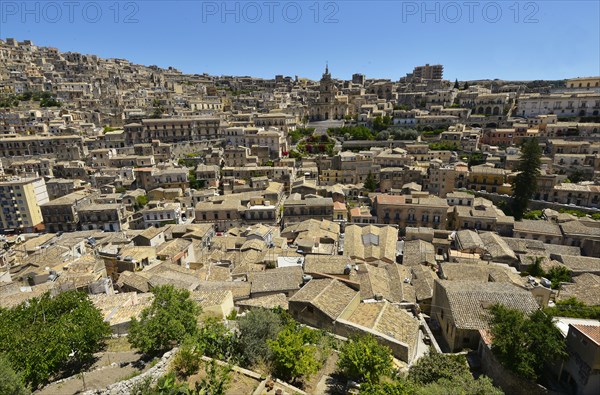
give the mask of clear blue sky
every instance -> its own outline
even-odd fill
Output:
[[[277,74],[319,79],[327,60],[334,77],[348,79],[357,71],[369,77],[399,79],[416,65],[440,63],[445,65],[445,78],[453,80],[492,78],[521,80],[538,79],[559,79],[600,74],[600,1],[467,1],[331,1],[300,1],[270,0],[226,2],[227,11],[221,1],[95,1],[75,0],[76,6],[60,0],[53,2],[29,2],[2,0],[0,4],[0,38],[31,39],[35,44],[56,47],[62,51],[74,51],[102,56],[123,58],[146,65],[172,66],[188,73],[207,73],[215,75],[249,75],[270,78]]]

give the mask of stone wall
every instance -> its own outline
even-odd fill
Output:
[[[480,343],[479,350],[479,354],[481,361],[482,372],[492,380],[495,386],[500,387],[506,394],[519,395],[547,395],[551,393],[545,388],[531,381],[525,380],[502,366],[493,354],[491,350],[487,345]]]
[[[218,147],[222,145],[222,141],[220,138],[216,140],[195,141],[172,143],[172,155],[176,158],[183,158],[187,154],[191,154],[196,153],[205,148],[213,146]]]
[[[549,202],[538,200],[530,200],[528,206],[529,210],[542,210],[548,208],[557,211],[561,209],[573,209],[581,211],[587,214],[592,214],[600,212],[598,209],[593,208],[589,207],[577,206],[572,206],[564,204]],[[487,199],[491,201],[496,205],[500,202],[505,201],[509,201],[510,197],[506,197],[495,193],[479,192],[472,191],[476,197],[481,197]]]
[[[178,348],[174,348],[173,350],[166,352],[156,365],[145,372],[128,380],[109,385],[107,388],[98,390],[90,390],[83,393],[83,395],[130,395],[132,387],[139,383],[143,382],[147,377],[151,377],[152,384],[155,384],[159,378],[163,376],[167,373],[171,362],[178,350]]]
[[[387,346],[392,350],[394,357],[410,364],[413,358],[415,350],[410,350],[409,345],[401,342],[393,338],[380,333],[373,330],[342,319],[337,319],[334,324],[333,332],[338,335],[343,337],[350,338],[356,335],[370,334],[378,340],[380,344]],[[416,335],[418,342],[418,331]]]

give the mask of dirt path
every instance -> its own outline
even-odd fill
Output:
[[[337,352],[333,352],[327,360],[325,364],[318,374],[320,375],[307,384],[306,392],[310,394],[338,394],[338,381],[334,374],[337,368],[337,363],[339,356]]]
[[[122,352],[105,352],[98,355],[99,358],[90,369],[81,376],[74,376],[64,382],[51,384],[34,393],[36,395],[74,395],[90,389],[101,389],[106,387],[111,384],[121,381],[143,372],[147,368],[142,364],[138,364],[141,355],[133,351],[124,351]]]
[[[35,392],[36,395],[72,395],[80,393],[86,390],[106,388],[109,385],[130,377],[134,374],[139,371],[131,366],[121,367],[110,367],[88,373],[84,373],[83,378],[74,378],[58,384],[51,384],[39,391]],[[85,390],[82,382],[85,381]]]

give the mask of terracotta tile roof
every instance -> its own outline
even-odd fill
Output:
[[[347,265],[351,265],[351,260],[346,256],[334,255],[336,256],[330,256],[310,254],[305,256],[304,267],[304,271],[307,273],[319,273],[335,275],[342,275]]]
[[[579,331],[585,335],[591,340],[595,342],[596,344],[600,346],[600,325],[592,326],[594,325],[574,324],[572,325],[579,330]]]
[[[419,329],[419,321],[406,311],[386,301],[373,303],[361,303],[347,320],[359,325],[373,330],[395,339],[409,346],[409,354],[411,356],[417,341]]]
[[[580,273],[591,272],[596,274],[600,274],[600,258],[580,256],[561,255],[558,259],[560,261],[575,273]]]
[[[331,279],[314,279],[310,281],[288,300],[290,303],[295,302],[301,302],[310,303],[334,320],[338,318],[343,311],[359,292],[337,280]]]
[[[398,233],[398,229],[390,226],[379,227],[372,225],[365,226],[351,225],[346,227],[344,246],[344,255],[348,256],[354,259],[359,259],[365,261],[381,260],[392,263],[396,261]]]
[[[286,310],[288,309],[288,304],[287,297],[282,292],[277,294],[269,295],[244,300],[236,303],[238,306],[251,307],[260,307],[270,309],[277,307],[280,307]]]
[[[287,267],[277,269],[262,271],[264,272],[252,272],[248,273],[248,280],[251,284],[251,293],[253,294],[257,293],[283,291],[291,291],[300,289],[302,282],[302,267]]]
[[[126,271],[119,276],[117,283],[118,288],[128,287],[140,292],[149,292],[150,288],[149,283],[147,278],[137,273]]]
[[[208,308],[214,306],[218,306],[224,303],[228,297],[232,297],[232,293],[231,290],[212,290],[202,289],[204,290],[191,292],[190,297],[191,299],[196,301],[202,308]]]
[[[414,287],[415,291],[416,299],[418,302],[426,300],[431,299],[433,295],[434,273],[431,269],[425,266],[421,265],[415,265],[410,267],[411,272],[412,276],[412,283]],[[434,277],[437,278],[437,275]]]
[[[562,236],[561,228],[556,224],[547,221],[539,220],[523,220],[521,221],[515,221],[514,226],[514,231],[517,232],[541,234],[547,235],[558,236]]]
[[[434,245],[426,241],[420,240],[409,240],[404,242],[402,262],[405,265],[409,266],[423,264],[436,264],[435,255],[435,249]]]
[[[583,221],[577,220],[575,221],[571,221],[560,224],[560,229],[561,227],[565,234],[586,235],[596,237],[600,237],[600,228],[595,227],[591,226],[587,226]]]
[[[202,281],[197,288],[198,291],[208,291],[213,292],[221,290],[231,290],[233,294],[234,299],[244,299],[250,297],[250,283],[243,281]]]
[[[363,264],[359,266],[358,279],[360,283],[360,289],[361,299],[372,299],[380,296],[389,301],[397,303],[404,302],[415,302],[415,292],[413,287],[408,283],[404,283],[404,278],[410,278],[409,269],[396,263],[392,264],[386,264],[384,263],[377,267],[370,264]]]
[[[600,306],[600,276],[589,273],[585,273],[573,278],[573,283],[565,284],[562,285],[558,298],[560,300],[564,300],[573,297],[587,305],[592,306]]]
[[[511,284],[503,283],[492,283],[494,282],[483,283],[468,281],[450,281],[436,280],[445,295],[438,296],[447,298],[450,308],[450,312],[457,328],[462,329],[484,329],[488,327],[489,313],[488,309],[493,305],[498,303],[510,308],[518,309],[527,313],[531,313],[539,308],[538,304],[530,292]]]
[[[400,205],[405,204],[405,200],[404,196],[400,195],[392,195],[382,194],[376,196],[375,199],[377,203],[377,204],[390,205]]]

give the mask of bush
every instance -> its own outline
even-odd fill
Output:
[[[195,339],[191,337],[187,337],[183,342],[172,363],[172,369],[174,370],[178,377],[185,378],[197,372],[200,365],[200,357]]]
[[[541,210],[530,210],[523,215],[523,219],[535,220],[539,220],[541,219],[543,214]]]
[[[239,329],[239,342],[238,342],[243,363],[252,366],[262,362],[266,362],[270,360],[272,356],[271,351],[267,343],[268,340],[272,340],[276,338],[278,333],[282,330],[284,325],[281,316],[271,310],[263,309],[258,309],[251,311],[239,319],[238,323]]]
[[[433,383],[443,379],[447,380],[451,380],[455,378],[466,378],[471,375],[465,357],[461,355],[457,355],[433,353],[430,353],[420,359],[409,369],[409,380],[421,386]]]
[[[485,376],[480,376],[476,381],[471,375],[470,377],[464,378],[442,379],[438,381],[419,388],[413,393],[416,395],[463,395],[467,394],[472,395],[504,395],[503,391],[495,387],[490,379]]]
[[[15,372],[10,365],[8,359],[4,356],[0,354],[0,394],[13,395],[27,395],[31,392],[26,388],[24,383],[22,377]]]
[[[543,311],[550,316],[555,317],[583,318],[600,320],[600,306],[588,306],[573,297],[561,301],[557,301],[554,307],[547,308]]]

